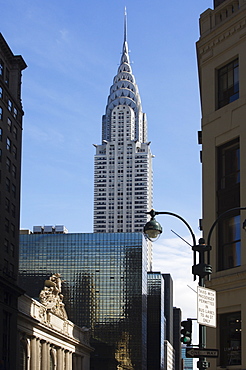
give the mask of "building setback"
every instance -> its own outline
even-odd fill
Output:
[[[146,370],[147,366],[147,247],[145,239],[141,233],[120,233],[66,234],[46,233],[20,235],[20,283],[30,297],[38,297],[44,281],[52,274],[59,272],[64,280],[62,286],[64,294],[64,301],[69,320],[81,327],[85,326],[92,329],[92,345],[95,349],[91,361],[91,369],[99,370],[122,369]]]
[[[245,211],[240,211],[238,207],[246,207],[246,123],[245,119],[246,105],[246,41],[245,37],[246,23],[246,0],[216,0],[214,4],[214,9],[207,9],[200,17],[200,37],[197,43],[197,50],[202,116],[202,130],[199,134],[199,142],[202,146],[203,208],[203,231],[206,239],[213,222],[226,211],[226,216],[221,218],[213,232],[211,240],[211,263],[213,270],[211,281],[206,281],[206,286],[217,291],[217,328],[207,328],[207,348],[219,348],[219,359],[209,359],[212,369],[226,368],[231,367],[246,369],[246,354],[245,350],[246,336],[246,331],[243,330],[246,316],[246,235],[242,228],[242,223],[246,216]]]
[[[22,72],[27,66],[23,59],[20,55],[14,55],[3,37],[0,33],[0,363],[5,370],[16,369],[16,359],[13,355],[16,351],[17,321],[17,305],[18,297],[22,292],[17,285],[19,248],[18,244],[19,238],[20,191],[20,185],[22,129],[22,118],[24,113],[22,108],[21,97],[21,82]]]
[[[146,212],[152,208],[152,155],[150,149],[150,142],[147,141],[147,121],[146,114],[142,112],[142,106],[137,84],[131,68],[128,49],[126,22],[126,15],[125,17],[123,49],[119,68],[111,86],[105,113],[102,118],[102,143],[96,146],[96,153],[94,161],[94,232],[142,232],[143,226],[147,220]]]

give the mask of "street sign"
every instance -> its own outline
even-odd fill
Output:
[[[216,291],[199,286],[198,285],[197,292],[197,321],[199,324],[212,327],[216,327]]]
[[[192,348],[186,348],[186,356],[187,358],[202,357],[214,357],[214,358],[218,357],[219,353],[220,352],[216,349],[204,349],[196,348],[198,349]]]

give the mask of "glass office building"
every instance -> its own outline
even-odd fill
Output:
[[[148,312],[147,316],[148,320],[148,326],[147,324],[148,332],[147,338],[148,348],[148,357],[147,361],[148,365],[148,369],[155,370],[164,370],[165,366],[164,351],[164,345],[166,326],[166,319],[164,313],[164,279],[163,275],[159,272],[148,272],[148,295],[147,299],[148,305]]]
[[[36,298],[43,286],[43,281],[53,273],[60,273],[63,280],[64,303],[70,320],[80,326],[86,326],[91,328],[93,340],[92,344],[95,349],[91,369],[122,369],[146,370],[147,336],[147,247],[145,239],[141,233],[87,233],[61,234],[57,233],[47,234],[43,233],[37,234],[20,235],[20,285],[25,289],[27,294]]]
[[[186,355],[186,347],[183,347],[181,348],[182,356],[183,370],[193,370],[193,359],[191,358],[187,358]]]

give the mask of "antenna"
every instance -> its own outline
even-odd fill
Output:
[[[124,17],[124,42],[128,41],[127,40],[127,13],[126,8],[125,6]]]

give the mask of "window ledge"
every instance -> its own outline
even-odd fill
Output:
[[[212,273],[211,280],[206,282],[206,287],[209,288],[214,289],[217,291],[222,291],[228,289],[240,288],[240,286],[245,287],[246,283],[246,266],[244,265],[245,266],[241,266],[230,269],[225,270]],[[241,283],[238,285],[239,281]]]

